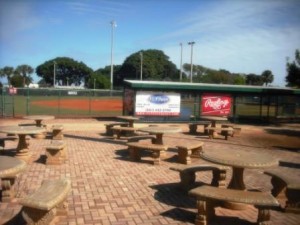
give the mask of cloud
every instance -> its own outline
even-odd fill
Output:
[[[41,23],[40,19],[36,16],[34,12],[32,11],[31,4],[27,2],[17,1],[3,1],[1,2],[0,13],[0,36],[1,40],[8,40],[16,34],[22,31],[29,30],[35,27],[40,25]]]
[[[275,75],[275,82],[282,84],[284,82],[285,70],[285,57],[294,54],[295,49],[300,47],[300,2],[291,0],[287,1],[220,1],[207,5],[205,10],[201,9],[197,9],[181,18],[176,26],[181,28],[158,37],[156,39],[180,40],[195,41],[193,58],[194,64],[198,64],[216,69],[224,68],[232,72],[251,73],[261,74],[265,69],[271,69]],[[165,50],[174,62],[180,62],[179,42],[175,44],[171,43]],[[190,63],[190,46],[185,45],[183,62]]]
[[[71,1],[66,3],[70,10],[77,14],[84,15],[91,13],[109,16],[115,16],[122,12],[123,12],[124,8],[128,6],[127,4],[119,2],[105,1],[91,1],[87,2],[77,1]]]

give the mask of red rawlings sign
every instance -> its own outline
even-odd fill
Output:
[[[202,96],[202,100],[201,104],[202,110],[202,115],[211,115],[222,116],[230,114],[231,106],[231,96],[229,95],[224,95],[210,94],[206,94]]]

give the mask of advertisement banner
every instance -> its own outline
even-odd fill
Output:
[[[10,95],[14,95],[17,94],[17,88],[11,87],[9,89],[9,93]]]
[[[180,95],[179,93],[173,93],[151,92],[147,92],[139,91],[136,93],[135,110],[135,114],[137,115],[150,116],[179,116],[180,114],[180,104],[181,100]]]
[[[229,115],[231,110],[231,104],[232,100],[230,95],[222,94],[204,94],[202,97],[201,107],[202,109],[202,115],[207,115],[224,116]]]

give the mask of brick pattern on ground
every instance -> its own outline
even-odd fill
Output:
[[[67,217],[59,217],[55,220],[57,225],[103,225],[107,224],[120,225],[134,225],[141,224],[145,225],[168,224],[194,224],[196,212],[195,198],[190,197],[179,188],[179,175],[168,168],[178,163],[176,145],[200,141],[204,142],[204,149],[219,148],[230,149],[234,148],[255,149],[272,153],[283,161],[292,162],[299,164],[300,160],[299,152],[285,150],[277,146],[265,148],[264,140],[253,141],[251,138],[247,139],[247,132],[255,132],[260,133],[261,129],[243,130],[240,137],[231,138],[227,141],[220,139],[211,140],[206,136],[188,134],[188,126],[181,125],[184,130],[184,134],[170,134],[164,136],[165,145],[171,146],[160,165],[155,166],[151,163],[153,159],[145,154],[140,162],[130,161],[125,140],[117,140],[101,135],[105,133],[104,123],[97,121],[84,126],[84,130],[80,131],[80,124],[71,128],[63,120],[59,120],[59,124],[64,124],[64,140],[67,146],[68,158],[65,164],[59,165],[45,165],[45,147],[50,144],[51,139],[31,139],[30,149],[33,154],[26,170],[18,178],[15,185],[16,199],[9,203],[0,202],[0,224],[5,224],[8,220],[11,224],[21,224],[22,220],[20,214],[21,206],[17,203],[17,199],[33,192],[39,187],[44,179],[54,179],[65,177],[70,178],[72,188],[68,198],[69,209]],[[217,216],[212,224],[216,225],[247,224],[256,222],[257,210],[250,206],[247,210],[235,211],[217,207]],[[245,169],[245,181],[247,188],[268,191],[272,188],[269,177],[260,170]],[[295,225],[300,221],[300,215],[271,210],[271,220],[273,225],[280,225],[284,224]],[[197,179],[210,184],[211,172],[205,172],[197,175]],[[17,143],[8,141],[3,154],[11,154]],[[192,164],[203,163],[202,159],[194,158]],[[231,174],[229,170],[226,180],[228,184]],[[83,120],[89,122],[93,120]]]

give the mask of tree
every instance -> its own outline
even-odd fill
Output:
[[[10,81],[11,77],[14,73],[14,68],[12,67],[7,66],[5,67],[0,69],[0,77],[6,77],[7,79],[8,85],[12,84],[11,83]]]
[[[265,70],[261,75],[261,79],[263,83],[265,83],[266,86],[268,86],[268,84],[273,82],[274,78],[274,76],[270,70]]]
[[[286,78],[287,86],[293,87],[300,88],[300,51],[297,49],[295,52],[295,60],[292,62],[287,62],[287,74]]]
[[[234,74],[224,69],[217,70],[208,68],[200,65],[194,65],[193,68],[193,82],[198,83],[196,82],[203,83],[226,84],[245,84],[245,76],[243,76],[239,74]],[[190,64],[185,64],[183,65],[184,71],[190,71]]]
[[[15,73],[16,74],[21,75],[23,78],[23,87],[25,87],[25,85],[29,85],[32,81],[32,77],[30,76],[34,71],[34,70],[31,66],[27,65],[23,64],[25,65],[21,65],[16,68]]]
[[[262,77],[258,75],[254,74],[250,74],[246,75],[246,84],[251,85],[263,85]]]
[[[72,85],[73,84],[78,86],[83,83],[87,84],[89,78],[93,71],[92,69],[87,66],[82,62],[78,62],[70,58],[66,57],[57,57],[57,58],[47,61],[37,67],[36,70],[37,75],[43,79],[47,84],[52,85],[54,84],[54,73],[55,75],[55,80],[57,84],[64,85],[68,85],[66,84]]]
[[[169,61],[169,57],[164,54],[163,51],[152,49],[143,51],[142,76],[142,80],[179,80],[179,72],[176,67],[176,65]],[[141,68],[141,54],[140,56],[141,51],[134,53],[126,58],[119,71],[119,74],[117,82],[122,83],[124,79],[140,80]]]
[[[233,74],[233,84],[238,85],[242,85],[246,84],[246,76],[242,74]]]
[[[103,75],[99,70],[93,73],[92,73],[87,82],[87,87],[93,89],[109,89],[110,87],[110,78],[109,78],[105,75]]]
[[[24,87],[24,77],[21,75],[17,73],[13,75],[10,80],[11,81],[11,85],[15,87]]]
[[[41,79],[38,81],[39,87],[43,88],[47,87],[50,88],[48,87],[53,86],[51,85],[46,83],[44,79]]]

